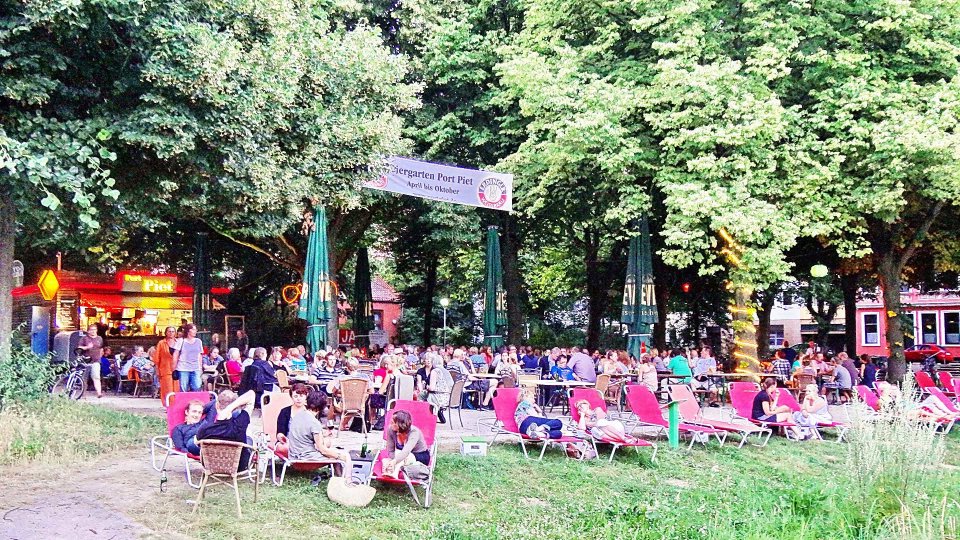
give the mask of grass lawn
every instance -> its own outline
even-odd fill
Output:
[[[231,492],[223,487],[211,487],[206,504],[196,517],[189,516],[196,491],[188,488],[173,464],[167,490],[159,494],[155,482],[158,476],[147,466],[146,437],[164,431],[163,419],[107,410],[96,406],[52,398],[0,412],[0,464],[39,462],[63,463],[122,449],[131,463],[123,463],[140,504],[123,503],[124,511],[163,538],[174,534],[205,539],[307,537],[326,534],[334,538],[601,538],[857,539],[957,537],[960,433],[947,436],[945,462],[937,470],[922,473],[902,512],[897,496],[897,486],[885,485],[863,496],[847,460],[852,445],[829,442],[794,443],[775,438],[767,448],[709,447],[688,452],[668,450],[662,440],[657,464],[649,462],[649,452],[620,451],[612,465],[605,461],[574,462],[552,449],[541,463],[524,459],[515,443],[495,445],[486,458],[465,458],[448,452],[439,456],[433,506],[426,510],[416,507],[405,488],[380,488],[371,506],[363,509],[344,509],[327,500],[324,482],[319,489],[310,486],[310,475],[291,473],[283,487],[261,486],[259,502],[253,504],[251,484],[242,485],[244,517],[237,519]],[[110,490],[116,481],[101,460],[103,489]],[[17,474],[16,467],[7,467],[7,474]]]
[[[524,460],[516,445],[497,445],[486,458],[467,458],[450,454],[440,456],[433,505],[429,510],[417,509],[405,489],[383,489],[367,509],[343,509],[328,500],[322,488],[311,488],[308,476],[294,474],[282,488],[263,488],[260,502],[252,505],[252,487],[244,486],[244,519],[237,520],[229,491],[215,489],[195,520],[184,519],[185,506],[153,506],[152,526],[202,538],[264,538],[277,536],[307,537],[322,534],[342,538],[737,538],[836,538],[899,538],[906,534],[883,516],[884,509],[872,505],[877,501],[856,501],[850,496],[849,475],[843,474],[846,446],[828,442],[797,444],[775,439],[768,448],[695,450],[691,453],[662,451],[655,466],[634,452],[625,452],[613,462],[571,462],[555,451],[540,463]],[[945,496],[953,498],[960,475],[952,467],[946,478],[925,481],[926,498],[915,502],[914,508],[933,507],[939,513]],[[953,518],[959,513],[955,502],[946,509]],[[945,520],[933,514],[931,523],[938,528]],[[960,444],[951,436],[950,449],[957,450]],[[908,535],[915,538],[922,535],[919,527]]]

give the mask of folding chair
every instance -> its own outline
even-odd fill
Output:
[[[955,380],[949,372],[945,371],[938,371],[937,374],[943,393],[948,397],[955,399],[958,397],[955,389]]]
[[[203,475],[192,513],[195,514],[204,498],[207,487],[210,482],[230,486],[235,493],[238,517],[242,516],[238,479],[251,479],[254,484],[254,502],[257,501],[259,484],[257,472],[257,450],[249,445],[233,441],[213,440],[206,439],[199,442],[201,451],[200,458],[203,469]],[[244,449],[249,449],[251,453],[251,461],[246,469],[239,470],[242,453]]]
[[[667,433],[669,429],[669,425],[662,415],[662,407],[651,390],[642,384],[630,384],[625,386],[625,394],[627,403],[637,424],[641,426],[647,426],[656,428],[658,432]],[[690,434],[689,450],[698,439],[705,447],[711,435],[715,436],[722,447],[727,436],[727,432],[723,430],[681,422],[679,426],[680,434]]]
[[[477,423],[477,430],[480,431],[480,426],[485,426],[492,430],[494,434],[491,444],[495,443],[498,437],[505,434],[519,436],[519,443],[526,459],[530,458],[526,447],[527,443],[543,445],[538,460],[542,460],[548,446],[552,443],[563,445],[567,443],[578,443],[587,441],[578,437],[567,436],[557,439],[536,439],[521,433],[515,419],[518,397],[521,390],[517,388],[497,388],[494,393],[492,401],[495,414],[494,422],[485,421],[481,418]]]
[[[210,392],[180,392],[176,393],[169,393],[166,397],[167,434],[155,436],[150,439],[151,465],[158,472],[165,470],[167,462],[170,456],[184,456],[185,473],[188,484],[192,487],[199,488],[201,484],[193,482],[191,471],[191,462],[199,462],[200,457],[189,453],[184,449],[179,449],[174,447],[172,436],[174,428],[185,422],[186,410],[191,401],[197,400],[205,404],[215,400],[216,396]],[[158,450],[164,452],[163,461],[158,465],[157,458]]]
[[[432,502],[432,492],[438,445],[436,434],[438,420],[432,405],[422,401],[394,400],[389,403],[384,425],[389,426],[394,412],[398,410],[404,410],[411,414],[411,425],[415,426],[423,433],[424,441],[430,452],[430,462],[427,466],[429,472],[426,480],[414,480],[406,475],[404,468],[400,468],[396,477],[383,475],[382,464],[383,459],[388,456],[386,448],[381,449],[375,460],[369,481],[374,480],[384,483],[393,484],[403,484],[407,485],[416,503],[428,509]],[[423,501],[421,502],[416,490],[415,486],[420,486],[424,489]],[[388,440],[388,434],[385,428],[384,433],[384,440]]]
[[[603,395],[599,390],[592,388],[573,388],[568,391],[569,408],[573,422],[579,422],[580,414],[576,407],[576,401],[587,400],[593,410],[599,408],[607,413],[606,402]],[[616,451],[621,447],[633,448],[640,454],[640,447],[652,447],[651,461],[656,462],[657,445],[642,439],[637,439],[633,442],[623,441],[607,437],[597,437],[587,431],[598,457],[597,443],[610,444],[612,448],[608,462],[612,462]]]
[[[864,385],[856,385],[855,389],[861,401],[874,411],[880,411],[880,405],[878,396],[875,392]]]
[[[668,389],[671,400],[680,402],[678,406],[681,418],[687,423],[721,430],[737,435],[741,438],[738,448],[742,448],[748,440],[750,435],[757,435],[757,442],[753,445],[763,447],[768,443],[772,433],[771,429],[750,424],[740,424],[705,418],[701,409],[689,385],[668,385]]]
[[[918,388],[923,392],[929,393],[929,388],[937,388],[936,384],[932,378],[930,374],[924,371],[918,371],[914,373],[914,377]]]

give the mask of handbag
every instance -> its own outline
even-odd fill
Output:
[[[179,372],[180,371],[174,370],[173,370],[171,375],[173,380],[178,381],[180,377]]]

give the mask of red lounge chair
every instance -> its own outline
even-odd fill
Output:
[[[758,440],[754,445],[762,447],[767,444],[772,434],[771,429],[750,424],[742,424],[718,420],[708,419],[703,416],[702,411],[692,391],[688,385],[668,385],[670,400],[679,401],[680,415],[684,422],[720,430],[739,435],[741,440],[737,448],[741,448],[747,441],[750,435],[756,435]]]
[[[956,383],[950,372],[944,371],[938,371],[937,373],[939,382],[943,392],[946,396],[956,399],[957,395],[955,387],[956,387]]]
[[[594,388],[573,388],[568,391],[568,401],[570,413],[574,422],[579,422],[580,416],[575,404],[582,399],[588,400],[592,410],[599,408],[607,412],[606,400],[601,392]],[[610,444],[612,448],[608,462],[612,462],[614,455],[618,448],[623,447],[633,447],[639,455],[640,447],[652,447],[652,452],[651,461],[655,461],[657,450],[657,446],[650,442],[642,439],[638,439],[634,442],[628,442],[605,437],[601,438],[597,438],[590,434],[591,441],[599,458],[599,452],[597,448],[597,443]]]
[[[914,377],[918,387],[922,392],[929,392],[929,388],[937,388],[937,386],[930,374],[926,372],[922,371],[914,372]]]
[[[837,437],[836,442],[841,442],[844,438],[846,433],[849,429],[849,426],[840,422],[832,421],[830,422],[818,422],[817,427],[818,428],[837,429]],[[797,412],[801,410],[801,407],[795,396],[790,392],[781,392],[781,396],[779,400],[781,403],[790,407],[792,411]],[[816,437],[823,439],[818,429],[814,431]]]
[[[515,420],[515,413],[517,405],[517,399],[521,390],[520,388],[499,388],[495,391],[492,401],[496,418],[493,423],[486,423],[478,420],[478,432],[481,425],[489,427],[494,433],[494,437],[491,442],[491,446],[501,434],[518,435],[520,445],[525,457],[530,458],[526,448],[526,443],[543,444],[538,460],[542,460],[548,446],[552,443],[561,444],[586,442],[578,437],[566,436],[559,439],[538,439],[532,438],[520,432]]]
[[[752,417],[753,400],[760,391],[756,383],[748,382],[734,382],[730,384],[730,394],[731,402],[738,416],[756,424],[762,427],[774,427],[783,428],[783,432],[786,438],[791,439],[796,439],[793,429],[800,427],[792,421],[780,422],[763,421]],[[784,388],[784,392],[788,393]]]
[[[186,409],[191,401],[198,400],[205,404],[215,400],[216,396],[210,392],[179,392],[167,394],[166,399],[167,434],[152,437],[150,441],[151,465],[158,472],[165,470],[168,459],[171,455],[184,456],[185,473],[188,484],[194,488],[200,489],[200,482],[194,483],[191,473],[191,460],[199,465],[200,457],[189,453],[185,450],[174,447],[172,436],[175,427],[185,422]],[[157,460],[158,450],[164,452],[163,461],[158,465]]]
[[[854,387],[861,401],[862,401],[870,408],[875,411],[879,411],[880,409],[879,398],[875,392],[864,385],[858,385]]]
[[[393,400],[388,405],[388,409],[384,421],[384,426],[389,426],[391,421],[393,412],[397,410],[404,410],[410,413],[413,426],[419,428],[423,434],[425,443],[430,450],[429,477],[424,481],[409,479],[401,468],[397,477],[383,475],[382,466],[382,459],[388,455],[385,448],[380,451],[374,462],[370,480],[375,480],[385,483],[407,485],[416,503],[426,508],[430,506],[432,499],[432,491],[438,446],[436,438],[436,433],[438,420],[431,404],[423,401]],[[424,490],[424,496],[422,504],[414,486],[421,486]],[[384,433],[384,441],[389,437],[385,428]]]
[[[653,393],[646,386],[639,384],[628,384],[625,388],[626,401],[629,406],[639,425],[658,428],[659,432],[666,434],[669,428],[668,422],[663,418],[660,404]],[[690,441],[689,448],[700,438],[705,447],[711,434],[716,437],[721,446],[725,443],[727,431],[681,422],[679,426],[680,434],[690,434]]]

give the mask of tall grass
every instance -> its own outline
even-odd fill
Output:
[[[915,414],[918,404],[913,383],[908,379],[902,387],[902,398],[892,403],[885,403],[878,413],[859,401],[849,409],[851,427],[848,438],[846,471],[851,480],[849,493],[863,503],[864,518],[869,522],[875,520],[886,522],[886,529],[901,532],[905,529],[916,528],[918,534],[928,530],[930,514],[928,489],[931,480],[936,479],[939,474],[938,468],[945,458],[945,439],[934,424],[917,420]],[[941,523],[946,527],[945,514],[937,514],[942,519]]]
[[[6,465],[37,461],[48,463],[64,463],[79,458],[86,458],[104,453],[142,445],[149,435],[162,433],[165,428],[162,419],[111,410],[96,406],[76,402],[57,396],[50,396],[32,401],[11,403],[0,412],[0,464]]]

